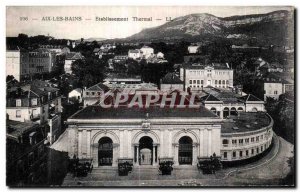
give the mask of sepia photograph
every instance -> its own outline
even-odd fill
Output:
[[[32,6],[11,6],[6,6],[5,30],[6,48],[5,68],[6,74],[6,105],[6,127],[6,187],[11,188],[55,188],[130,187],[149,188],[153,187],[192,188],[214,187],[229,188],[239,187],[254,188],[296,188],[295,151],[295,74],[295,28],[296,8],[292,6]]]

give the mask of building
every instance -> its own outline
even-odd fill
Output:
[[[265,101],[266,101],[268,97],[275,99],[278,99],[281,94],[288,92],[293,92],[294,90],[294,81],[290,75],[292,75],[289,73],[269,73],[257,80],[256,79],[255,85],[257,85],[256,94]]]
[[[107,77],[104,80],[104,82],[108,82],[118,84],[135,84],[142,83],[141,77],[137,75],[130,75],[119,73],[109,73],[108,75],[107,73]]]
[[[68,99],[69,103],[71,100],[72,102],[77,101],[80,103],[82,102],[82,92],[83,92],[81,88],[77,88],[68,93]]]
[[[55,64],[55,56],[56,54],[48,49],[43,48],[39,48],[29,52],[29,66],[30,74],[36,74],[49,73],[54,70],[53,69]]]
[[[175,73],[170,73],[166,74],[161,80],[160,83],[160,89],[161,91],[165,91],[176,90],[183,91],[183,81],[181,80],[180,79]]]
[[[125,159],[133,162],[134,167],[149,165],[156,167],[160,161],[167,160],[173,161],[175,167],[179,166],[190,165],[196,167],[197,163],[207,159],[215,153],[223,161],[229,161],[244,160],[260,154],[267,150],[271,144],[273,134],[272,130],[273,122],[272,118],[264,112],[240,112],[239,115],[232,115],[230,118],[222,119],[212,111],[201,105],[196,108],[171,108],[168,104],[162,108],[158,106],[160,99],[148,108],[131,108],[125,103],[116,107],[103,108],[99,105],[89,106],[79,111],[70,117],[67,121],[68,127],[66,136],[68,144],[64,150],[68,152],[70,157],[75,155],[81,158],[93,159],[93,167],[110,166],[116,167],[119,161]],[[191,101],[189,96],[184,96],[184,104]],[[178,106],[178,102],[183,98],[177,95],[175,105]]]
[[[59,89],[51,87],[46,82],[35,80],[31,84],[27,84],[22,86],[13,87],[7,90],[7,96],[6,111],[9,120],[17,121],[22,122],[35,122],[45,127],[49,126],[47,132],[48,140],[51,144],[57,139],[60,134],[61,130],[61,114],[62,110],[61,101],[61,96],[59,92]]]
[[[128,53],[128,58],[131,58],[135,60],[139,59],[143,57],[143,55],[142,51],[138,49],[133,49],[135,50],[129,50]]]
[[[64,67],[65,73],[73,74],[72,73],[72,68],[71,70],[72,64],[73,62],[77,60],[81,60],[85,58],[84,57],[80,52],[71,52],[66,54]]]
[[[29,63],[29,53],[25,49],[18,47],[14,48],[16,49],[12,49],[6,50],[6,75],[12,75],[18,81],[20,81],[23,77],[28,75],[30,74]]]
[[[213,63],[209,65],[202,64],[198,63],[192,64],[185,63],[180,70],[180,78],[184,83],[184,90],[187,91],[189,87],[190,92],[191,91],[200,91],[204,87],[210,86],[215,87],[229,89],[227,88],[233,87],[233,69],[231,69],[227,63]]]
[[[245,95],[240,95],[230,91],[227,91],[221,90],[217,88],[204,88],[204,91],[199,94],[199,101],[208,109],[222,118],[230,118],[231,116],[235,116],[242,112],[265,112],[264,101],[261,100],[255,96],[251,94]]]
[[[125,64],[128,59],[128,56],[126,55],[116,55],[114,56],[112,61],[115,63]]]
[[[63,46],[59,45],[41,45],[40,48],[48,49],[50,52],[55,52],[57,54],[62,53],[62,50]]]
[[[151,56],[154,55],[154,49],[148,46],[144,46],[139,50],[141,51],[144,58],[146,59]]]
[[[190,45],[192,46],[188,46],[188,53],[191,54],[199,53],[200,49],[199,51],[200,46],[198,45]]]
[[[83,105],[84,107],[95,104],[96,102],[100,101],[100,96],[104,95],[105,93],[109,91],[109,88],[105,85],[103,83],[99,83],[95,85],[93,85],[93,86],[83,90],[83,96],[82,94],[83,102],[84,102]]]
[[[7,178],[6,176],[7,185],[12,186],[22,186],[26,185],[29,186],[33,184],[41,184],[45,183],[45,176],[47,173],[47,152],[45,144],[46,139],[39,124],[31,122],[23,122],[8,120],[6,120],[6,167],[7,165],[6,172]]]

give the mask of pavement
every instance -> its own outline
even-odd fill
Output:
[[[72,186],[73,187],[77,186],[80,187],[87,186],[95,187],[108,186],[112,187],[125,186],[151,186],[153,187],[168,186],[188,187],[193,186],[278,186],[282,178],[283,178],[289,173],[290,169],[288,162],[289,157],[293,157],[293,152],[294,146],[280,137],[275,136],[273,148],[262,158],[254,163],[249,164],[239,167],[222,169],[215,174],[203,174],[194,166],[175,167],[171,175],[166,176],[164,175],[159,175],[158,168],[148,167],[134,167],[132,172],[127,176],[118,176],[117,168],[106,167],[98,168],[94,168],[92,172],[85,177],[74,178],[71,174],[67,174],[62,185],[64,187]]]

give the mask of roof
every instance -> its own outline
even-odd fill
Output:
[[[264,83],[275,83],[290,84],[294,84],[294,81],[290,75],[292,74],[280,73],[279,71],[278,73],[274,72],[273,73],[269,73],[267,74],[263,77]]]
[[[181,109],[175,108],[169,109],[171,108],[160,108],[159,106],[146,109],[137,108],[133,107],[131,108],[123,107],[113,108],[115,107],[109,108],[103,108],[100,106],[88,106],[83,109],[72,116],[68,119],[145,119],[146,116],[148,119],[161,118],[174,118],[178,117],[193,118],[219,118],[219,117],[207,109],[203,106],[199,106],[201,107],[196,109],[194,108],[187,108]]]
[[[73,90],[69,92],[69,94],[73,92],[76,92],[81,93],[82,89],[80,88],[75,88],[77,89],[73,89]]]
[[[102,49],[98,48],[94,48],[93,52],[95,53],[100,51]]]
[[[174,73],[168,73],[161,79],[161,83],[164,84],[183,84],[183,80],[182,82],[179,77]]]
[[[262,100],[251,94],[247,94],[247,95],[240,97],[239,99],[243,101],[243,102],[252,101],[259,101],[264,102]]]
[[[129,50],[129,53],[138,53],[142,52],[142,51],[138,49],[133,49],[135,50]]]
[[[207,101],[221,101],[219,99],[214,96],[210,94],[207,95],[201,98],[201,100],[206,102]]]
[[[238,133],[258,130],[271,124],[271,120],[268,115],[264,112],[239,112],[239,116],[230,116],[230,119],[227,120],[222,124],[221,133]],[[237,129],[233,129],[233,127],[239,128]]]
[[[18,137],[31,130],[35,129],[37,126],[38,128],[38,124],[34,123],[30,121],[31,122],[22,122],[10,120],[6,120],[7,134],[7,136],[14,139],[18,139]]]
[[[229,67],[229,64],[227,63],[213,63],[209,64],[199,63],[186,63],[182,65],[184,67],[182,68],[189,69],[205,69],[207,67],[212,67],[214,69],[233,70]]]
[[[153,48],[145,45],[140,49],[147,48],[153,49]]]
[[[103,83],[99,83],[97,84],[92,86],[86,89],[89,91],[104,91],[105,92],[109,90],[109,88],[105,85]]]
[[[71,53],[67,53],[66,56],[66,60],[76,60],[83,59],[83,57],[80,52],[69,52]]]

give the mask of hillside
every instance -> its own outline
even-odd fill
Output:
[[[204,13],[196,14],[192,14],[176,18],[169,22],[157,27],[146,29],[125,39],[129,40],[174,40],[178,39],[193,40],[216,38],[242,38],[255,39],[263,41],[272,42],[275,44],[291,44],[293,39],[294,27],[294,13],[287,11],[277,11],[264,14],[250,15],[226,17],[225,18],[217,17],[213,15]]]

